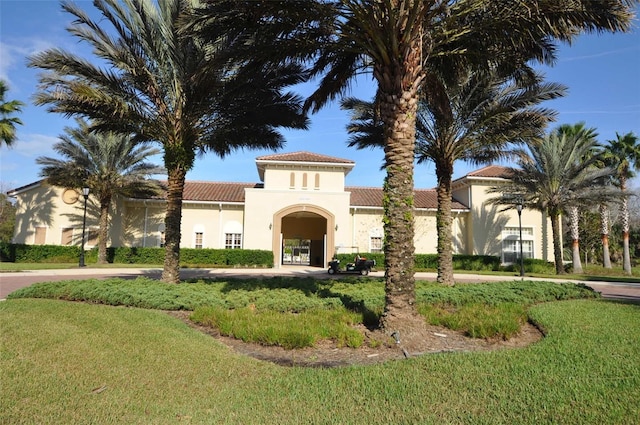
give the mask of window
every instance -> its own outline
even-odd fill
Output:
[[[225,249],[240,249],[241,247],[241,234],[239,233],[226,233],[225,236]]]
[[[519,236],[519,227],[505,227],[502,232],[504,237],[505,236],[512,235]],[[526,236],[533,237],[533,228],[531,227],[522,227],[522,232],[523,238]]]
[[[295,186],[295,173],[291,172],[290,175],[290,187],[292,190]]]
[[[307,189],[307,173],[303,173],[302,181],[302,185],[303,189]]]
[[[73,228],[63,228],[62,230],[61,241],[61,245],[63,245],[67,246],[72,245],[73,239]]]
[[[203,232],[195,232],[195,242],[194,247],[197,249],[202,249],[203,247]]]
[[[38,226],[40,227],[35,227],[34,242],[35,245],[44,245],[46,241],[46,227]]]
[[[520,259],[520,228],[515,226],[512,226],[503,228],[502,235],[502,263],[517,263]],[[534,258],[534,231],[533,227],[522,227],[522,254],[523,258]]]
[[[321,174],[317,173],[315,175],[315,182],[314,184],[315,190],[319,190],[320,188],[320,175]]]
[[[370,239],[370,252],[382,252],[383,246],[382,237],[378,236],[372,236]]]
[[[519,240],[504,240],[503,243],[503,263],[515,263],[519,261],[520,257],[520,247]],[[527,240],[522,240],[522,250],[523,258],[533,258],[533,241]]]

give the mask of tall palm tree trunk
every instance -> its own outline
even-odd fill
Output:
[[[453,165],[443,162],[436,162],[437,188],[437,196],[438,206],[436,216],[436,224],[438,237],[437,246],[438,259],[437,260],[437,282],[445,285],[454,286],[453,265],[452,240],[452,226],[451,203],[452,196],[451,189],[451,177],[453,174]]]
[[[162,275],[162,281],[169,283],[180,283],[180,278],[179,274],[180,258],[181,225],[182,203],[182,198],[186,176],[186,171],[184,167],[176,166],[168,171],[167,206],[165,221],[165,254],[164,267]]]
[[[98,264],[107,264],[107,246],[109,223],[109,212],[111,200],[111,196],[104,198],[100,200],[100,213],[99,224],[98,247]]]
[[[565,273],[563,261],[562,248],[560,234],[560,211],[556,208],[550,208],[548,213],[551,221],[552,227],[552,233],[554,253],[554,259],[556,271],[556,274],[560,275]]]
[[[385,125],[385,159],[387,174],[385,179],[383,200],[384,212],[385,244],[385,309],[381,322],[382,329],[397,331],[413,327],[419,317],[415,305],[414,248],[414,189],[413,179],[415,136],[415,118],[417,111],[417,91],[416,78],[411,79],[406,76],[414,74],[404,69],[413,63],[414,67],[412,71],[419,68],[418,56],[414,53],[401,64],[387,66],[375,73],[379,83],[381,95],[380,112]]]
[[[570,229],[572,240],[572,265],[574,273],[583,273],[583,269],[581,263],[580,253],[579,248],[579,214],[577,206],[573,206],[569,208]]]
[[[621,208],[620,210],[621,214],[622,226],[623,254],[623,269],[626,274],[630,275],[632,274],[630,258],[629,237],[629,218],[628,201],[628,197],[625,195],[622,199]],[[620,179],[620,188],[622,192],[626,192],[626,179]]]
[[[608,207],[606,203],[601,203],[599,207],[601,230],[601,236],[603,248],[603,267],[610,269],[612,268],[610,257],[609,246],[609,216]]]

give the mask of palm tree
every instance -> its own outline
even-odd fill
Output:
[[[602,202],[599,204],[600,226],[600,230],[603,249],[603,267],[610,269],[612,268],[611,261],[609,246],[609,210],[607,202]]]
[[[613,170],[609,168],[598,168],[593,165],[601,160],[602,152],[594,153],[598,146],[597,141],[591,137],[582,137],[580,133],[562,131],[556,129],[539,141],[529,143],[528,150],[523,149],[520,153],[519,168],[509,168],[510,180],[504,185],[493,187],[487,192],[492,193],[501,193],[502,197],[493,198],[492,203],[512,204],[514,197],[521,197],[526,208],[534,209],[545,213],[551,219],[553,239],[555,268],[557,274],[564,274],[560,227],[560,215],[570,207],[591,201],[615,196],[610,187],[600,185],[604,176],[613,174]]]
[[[54,145],[54,149],[63,159],[44,157],[37,158],[36,162],[42,166],[41,175],[50,183],[57,186],[78,188],[88,187],[92,196],[98,199],[99,207],[98,263],[107,263],[107,244],[109,224],[109,212],[113,198],[118,195],[129,197],[146,197],[158,194],[161,188],[157,181],[147,179],[151,176],[164,173],[165,169],[145,161],[151,156],[159,154],[160,150],[151,147],[145,143],[136,143],[132,137],[114,133],[94,133],[85,121],[77,119],[78,128],[65,127],[65,134],[60,136],[60,141]]]
[[[460,76],[458,81],[447,81],[443,78],[430,80],[427,91],[438,92],[440,97],[439,103],[429,99],[421,99],[418,110],[416,145],[416,158],[419,163],[434,161],[436,170],[438,206],[436,218],[438,235],[438,282],[453,286],[452,218],[451,207],[452,192],[451,185],[455,162],[460,160],[472,163],[486,163],[507,156],[509,143],[523,143],[542,134],[545,126],[555,115],[551,110],[537,107],[540,102],[564,95],[565,87],[555,84],[543,83],[541,75],[530,74],[528,79],[499,75],[495,69],[493,72],[469,72]],[[376,116],[373,102],[365,102],[347,98],[343,103],[343,108],[352,111],[352,122],[347,129],[351,135],[349,145],[361,149],[382,145],[382,127]],[[441,108],[448,101],[446,109]]]
[[[634,170],[640,170],[640,146],[638,137],[632,131],[623,135],[616,133],[616,140],[610,140],[607,148],[608,156],[615,161],[615,175],[618,186],[623,194],[620,211],[622,223],[623,241],[623,270],[629,275],[632,273],[631,266],[629,244],[629,216],[627,186],[627,181],[635,175]]]
[[[567,210],[569,219],[570,232],[572,239],[572,267],[574,273],[582,273],[583,271],[580,254],[579,229],[579,213],[578,209],[579,205],[573,205],[567,206]],[[585,128],[585,123],[581,122],[573,125],[565,124],[560,126],[555,130],[560,134],[571,135],[572,137],[593,139],[594,145],[594,149],[597,149],[597,131],[593,128]],[[595,151],[585,153],[589,156],[600,152]],[[579,163],[583,163],[586,158],[578,158]],[[598,166],[597,162],[593,165]]]
[[[244,42],[227,36],[228,27],[216,24],[214,41],[206,41],[194,34],[185,33],[183,25],[198,0],[96,0],[92,3],[101,15],[96,21],[71,2],[62,2],[62,9],[76,18],[68,30],[81,41],[91,45],[96,58],[108,67],[101,68],[71,53],[58,49],[51,49],[30,57],[30,66],[50,71],[41,78],[42,88],[35,98],[36,105],[49,105],[49,111],[72,116],[83,116],[92,119],[92,129],[135,135],[136,140],[157,142],[162,146],[168,183],[165,221],[166,231],[165,258],[162,279],[167,282],[179,283],[182,196],[187,172],[192,169],[196,154],[211,151],[221,157],[238,148],[280,148],[284,141],[277,127],[306,128],[307,120],[301,109],[301,99],[282,90],[301,81],[304,77],[299,66],[242,62],[234,59],[233,50]]]
[[[21,107],[25,105],[21,102],[16,100],[5,102],[5,95],[8,89],[4,81],[0,80],[0,146],[4,143],[7,146],[11,146],[16,137],[16,131],[15,126],[23,124],[19,118],[10,116],[21,111]]]
[[[557,41],[570,41],[583,31],[628,31],[636,1],[620,0],[557,2],[535,1],[524,4],[505,0],[392,0],[284,1],[279,2],[259,1],[240,1],[233,13],[247,21],[274,28],[285,19],[289,12],[302,22],[290,32],[279,33],[277,40],[286,40],[274,47],[256,50],[283,62],[290,58],[313,61],[312,74],[320,77],[318,87],[307,100],[306,108],[316,112],[328,102],[344,94],[355,77],[366,72],[371,73],[378,85],[376,100],[383,131],[386,176],[383,188],[384,195],[385,309],[380,325],[390,331],[421,323],[415,307],[413,196],[413,169],[416,121],[419,93],[430,79],[428,69],[467,70],[469,62],[489,69],[496,62],[517,71],[531,60],[553,63]],[[322,35],[314,45],[308,36],[307,28],[318,29]],[[227,4],[235,2],[211,0],[208,4]],[[320,25],[313,25],[314,13]]]

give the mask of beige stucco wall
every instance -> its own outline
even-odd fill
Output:
[[[82,230],[84,203],[84,199],[81,195],[76,202],[70,205],[63,202],[62,197],[64,189],[41,183],[26,191],[16,198],[16,221],[13,240],[15,243],[28,244],[35,244],[36,228],[45,228],[44,244],[57,245],[62,244],[62,229],[73,228],[72,245],[80,245]],[[99,209],[91,197],[87,204],[87,210],[86,231],[97,229]],[[85,244],[88,249],[93,246]]]
[[[487,204],[487,200],[500,195],[487,193],[488,188],[500,183],[501,179],[473,180],[473,185],[460,187],[453,191],[456,199],[469,199],[472,206],[468,221],[460,227],[469,244],[466,251],[471,254],[492,255],[501,255],[503,240],[507,237],[503,232],[505,227],[518,228],[519,224],[518,214],[515,209],[502,211],[504,207]],[[523,209],[522,214],[522,227],[533,229],[533,237],[523,234],[523,240],[533,240],[534,258],[544,259],[548,261],[553,261],[553,246],[550,220],[538,211]]]
[[[342,168],[328,167],[302,166],[294,167],[290,165],[283,165],[273,164],[266,168],[264,174],[264,189],[269,190],[294,190],[343,192],[344,188],[345,172]],[[291,186],[291,177],[293,173],[293,186]],[[306,174],[306,186],[304,185],[305,179]],[[319,176],[316,181],[316,175]]]

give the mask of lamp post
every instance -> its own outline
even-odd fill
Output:
[[[518,214],[519,220],[519,234],[520,256],[520,276],[523,277],[524,275],[523,254],[522,237],[522,221],[521,217],[522,217],[523,204],[521,199],[519,199],[517,204],[516,206]]]
[[[81,248],[79,262],[79,267],[85,267],[85,254],[84,250],[85,238],[86,220],[87,204],[90,189],[87,187],[82,188],[82,192],[84,199],[84,203],[83,226],[82,231]]]

